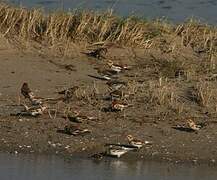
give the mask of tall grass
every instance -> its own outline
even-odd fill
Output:
[[[60,42],[74,42],[83,41],[89,43],[104,41],[115,42],[122,45],[135,46],[145,48],[150,47],[153,41],[157,41],[160,37],[165,37],[169,35],[174,38],[180,36],[183,46],[192,46],[195,50],[209,52],[210,58],[216,52],[217,40],[217,28],[201,24],[192,20],[176,26],[159,20],[152,21],[148,21],[134,17],[123,18],[115,16],[109,11],[105,13],[101,13],[89,11],[53,12],[55,13],[46,14],[42,9],[28,9],[20,7],[15,7],[5,4],[0,4],[0,32],[6,37],[15,36],[23,39],[24,40],[33,40],[39,42],[46,42],[52,46]]]
[[[5,36],[16,35],[25,39],[32,39],[38,41],[46,40],[50,43],[53,44],[57,41],[65,40],[95,42],[102,41],[116,41],[125,44],[142,46],[146,43],[147,39],[151,38],[159,33],[154,24],[151,25],[145,21],[130,17],[126,19],[114,16],[110,12],[102,13],[82,11],[62,12],[57,12],[46,15],[41,9],[34,9],[30,10],[25,8],[18,7],[14,7],[4,4],[0,4],[0,24],[1,32]]]

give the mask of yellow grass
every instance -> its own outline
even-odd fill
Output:
[[[41,43],[47,43],[47,45],[53,46],[59,43],[63,43],[69,46],[70,42],[83,42],[88,43],[101,42],[114,42],[121,45],[145,48],[149,48],[152,46],[157,46],[160,38],[165,38],[166,40],[168,36],[179,41],[182,46],[191,46],[196,51],[205,51],[210,59],[210,61],[217,50],[217,44],[216,40],[217,34],[217,28],[206,25],[194,20],[191,20],[179,25],[172,25],[164,21],[158,20],[152,21],[148,21],[134,17],[123,18],[115,16],[111,12],[101,13],[86,11],[58,12],[47,14],[42,9],[28,9],[20,7],[15,7],[5,4],[0,4],[0,32],[6,37],[17,37],[23,40],[32,40]],[[170,44],[169,50],[173,51],[175,48],[175,44]]]

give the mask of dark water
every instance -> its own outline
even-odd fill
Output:
[[[3,180],[73,180],[71,179],[80,180],[138,180],[136,179],[145,180],[143,179],[152,180],[217,180],[217,173],[216,168],[212,167],[204,166],[176,165],[151,162],[139,161],[133,162],[118,160],[108,160],[97,163],[91,160],[85,159],[87,160],[75,158],[69,161],[65,161],[62,159],[55,156],[42,156],[22,155],[0,154],[0,179]]]
[[[123,16],[134,15],[140,16],[148,18],[154,18],[165,17],[169,20],[175,22],[179,22],[183,21],[187,18],[194,17],[208,23],[217,24],[217,0],[7,0],[18,4],[22,4],[23,6],[34,7],[36,6],[43,7],[46,9],[57,9],[64,8],[65,10],[72,9],[81,9],[86,8],[84,9],[104,10],[109,8],[113,8],[115,13]]]

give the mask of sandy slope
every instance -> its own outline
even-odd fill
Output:
[[[98,120],[92,121],[86,121],[80,125],[93,131],[90,135],[76,137],[57,132],[63,130],[65,125],[71,123],[62,117],[61,113],[53,120],[46,114],[38,118],[9,116],[0,116],[0,143],[2,151],[15,152],[56,153],[71,154],[83,151],[85,155],[89,156],[92,152],[101,152],[105,143],[117,143],[115,142],[127,143],[126,135],[131,134],[143,140],[154,141],[151,147],[142,149],[138,153],[134,153],[128,158],[137,158],[169,160],[175,161],[179,160],[188,161],[198,161],[215,162],[217,155],[216,145],[217,139],[216,127],[215,123],[211,123],[205,128],[196,133],[183,132],[170,128],[180,122],[178,118],[174,114],[166,116],[162,113],[151,111],[156,105],[149,108],[150,105],[143,101],[141,94],[129,100],[134,104],[123,112],[105,112],[101,111],[102,107],[106,107],[111,103],[106,101],[93,99],[91,101],[84,98],[76,99],[69,105],[59,102],[59,111],[62,112],[66,106],[70,106],[74,109],[79,110],[87,115],[96,116]],[[41,55],[35,52],[28,53],[24,53],[13,48],[5,39],[0,38],[0,101],[1,105],[18,104],[20,87],[24,81],[29,83],[33,91],[38,95],[44,97],[58,97],[56,91],[65,87],[69,87],[73,85],[77,85],[82,88],[88,93],[95,83],[101,96],[109,90],[106,87],[105,82],[91,78],[87,75],[97,75],[96,68],[102,67],[106,60],[98,60],[83,56],[72,58],[55,58],[49,55]],[[135,58],[128,49],[114,49],[108,55],[110,59],[116,59],[131,65],[134,67],[132,70],[119,75],[119,78],[126,80],[143,81],[146,85],[150,79],[154,79],[155,76],[148,72],[142,71],[142,63]],[[66,70],[63,65],[74,65],[74,70]],[[145,54],[140,52],[140,56],[144,56],[147,61],[150,57],[148,52]],[[195,109],[191,112],[201,116],[204,120],[203,112],[199,114]],[[51,108],[57,108],[56,105]]]

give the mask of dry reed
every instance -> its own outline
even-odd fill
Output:
[[[46,15],[42,10],[38,9],[34,9],[30,10],[25,8],[18,7],[14,7],[4,4],[0,4],[0,21],[1,33],[5,36],[16,35],[25,39],[30,39],[38,41],[46,40],[48,42],[52,45],[60,41],[66,40],[79,41],[95,42],[102,41],[115,41],[121,43],[132,45],[136,45],[140,46],[147,45],[147,40],[154,37],[160,30],[156,27],[160,26],[153,24],[151,25],[143,20],[139,20],[135,18],[131,17],[125,19],[114,16],[108,12],[104,14],[84,11],[80,12],[79,11],[65,12],[57,12]]]
[[[185,46],[190,46],[197,52],[204,52],[208,53],[208,58],[211,59],[217,50],[217,28],[202,24],[197,21],[191,20],[185,23],[176,26],[160,20],[148,21],[134,17],[121,18],[114,15],[109,11],[105,13],[101,13],[89,11],[54,12],[54,13],[47,14],[41,9],[28,9],[20,7],[16,7],[2,3],[0,6],[0,31],[6,38],[17,37],[23,40],[30,40],[45,44],[50,47],[60,44],[65,48],[59,49],[63,54],[68,52],[67,49],[73,43],[83,42],[87,43],[102,42],[114,42],[126,46],[134,46],[143,48],[158,47],[156,45],[160,38],[164,37],[164,39],[172,34],[171,38],[181,37],[181,44]],[[171,46],[173,52],[175,45]]]

